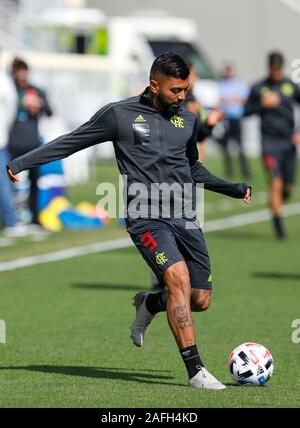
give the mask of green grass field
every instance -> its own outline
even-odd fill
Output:
[[[286,218],[289,239],[285,242],[275,242],[269,222],[209,233],[206,237],[212,263],[214,282],[213,303],[209,311],[194,315],[198,333],[198,346],[208,369],[228,386],[227,390],[218,392],[197,390],[184,387],[187,381],[185,369],[164,315],[160,314],[150,326],[143,349],[136,348],[131,344],[129,327],[135,314],[130,300],[135,292],[149,288],[150,277],[148,268],[136,250],[132,248],[91,255],[0,273],[0,318],[7,323],[7,344],[0,344],[0,407],[174,407],[300,407],[300,345],[292,342],[292,321],[300,318],[300,284],[299,251],[300,228],[299,215]],[[246,341],[253,341],[264,344],[273,354],[275,365],[273,377],[265,387],[252,387],[236,386],[231,380],[227,366],[228,356],[234,347]],[[125,231],[114,222],[99,232],[64,231],[53,235],[45,242],[33,242],[21,238],[16,245],[1,249],[0,262],[126,236]],[[266,189],[259,162],[254,160],[252,166],[254,171],[253,188],[253,205],[248,209],[235,199],[230,205],[222,204],[223,196],[206,193],[210,211],[206,216],[207,220],[258,210],[267,207],[263,197],[255,197]],[[95,169],[91,183],[71,189],[71,201],[87,200],[96,202],[95,189],[98,181],[117,181],[117,173],[112,165],[107,164]],[[220,160],[209,158],[207,163],[212,171],[221,174]],[[297,190],[291,203],[300,201]]]

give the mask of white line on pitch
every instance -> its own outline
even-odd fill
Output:
[[[123,239],[118,239],[104,242],[100,243],[92,244],[86,246],[69,248],[51,253],[47,253],[42,255],[26,257],[6,262],[0,263],[0,272],[10,271],[15,269],[27,267],[49,262],[58,261],[64,260],[72,258],[89,254],[104,252],[119,249],[126,248],[132,244],[131,238],[121,238]]]
[[[271,219],[271,213],[269,209],[265,209],[259,211],[227,217],[227,218],[212,220],[204,224],[203,228],[204,232],[212,232],[241,226],[246,225],[253,224],[269,220]],[[300,214],[300,203],[296,203],[285,206],[283,212],[283,217],[286,217],[294,215]]]
[[[94,244],[91,244],[86,246],[70,248],[37,256],[32,256],[0,263],[0,272],[3,272],[50,262],[65,260],[84,255],[105,252],[134,246],[130,238],[123,238]],[[204,232],[211,232],[253,224],[269,220],[271,216],[269,209],[265,209],[259,211],[238,215],[216,220],[211,220],[204,224]],[[283,216],[285,217],[300,214],[300,203],[287,205],[284,209]]]

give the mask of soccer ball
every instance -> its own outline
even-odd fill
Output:
[[[255,343],[244,343],[235,348],[229,356],[228,364],[230,373],[234,381],[240,384],[263,385],[269,380],[272,375],[274,367],[273,359],[271,353],[263,345]]]

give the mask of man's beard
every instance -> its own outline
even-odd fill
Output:
[[[165,101],[164,97],[160,94],[158,94],[157,97],[159,104],[163,111],[176,114],[178,113],[181,107],[182,106],[178,103],[179,104],[170,104]]]

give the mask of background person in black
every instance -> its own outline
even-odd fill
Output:
[[[245,115],[257,114],[261,117],[262,151],[264,168],[267,172],[269,177],[269,201],[273,216],[273,223],[276,237],[280,239],[285,239],[286,235],[281,216],[283,204],[290,194],[292,190],[296,169],[297,157],[296,145],[300,144],[300,133],[295,133],[294,112],[294,102],[300,104],[300,90],[298,86],[289,79],[284,76],[284,59],[281,53],[273,52],[268,57],[269,74],[267,78],[259,82],[252,87],[250,94],[245,107]]]
[[[38,128],[38,119],[44,114],[51,117],[52,113],[45,92],[29,83],[28,78],[29,69],[27,63],[21,59],[15,58],[12,64],[12,76],[16,86],[18,99],[17,114],[10,133],[9,144],[9,148],[12,158],[20,156],[40,146],[40,138]],[[38,188],[37,183],[39,176],[37,167],[29,170],[30,189],[29,200],[29,205],[32,215],[32,224],[39,225],[38,212]]]
[[[150,78],[150,86],[140,96],[107,105],[101,109],[86,123],[71,133],[60,137],[12,161],[8,167],[8,175],[13,182],[19,181],[16,174],[25,169],[63,158],[84,148],[109,140],[113,141],[118,164],[121,174],[127,176],[127,211],[126,226],[134,242],[146,261],[155,272],[162,277],[168,288],[167,292],[149,294],[139,293],[135,296],[136,318],[131,327],[132,338],[136,346],[142,346],[145,330],[157,312],[166,311],[169,324],[188,372],[189,385],[199,388],[214,389],[225,389],[224,385],[208,372],[200,358],[196,343],[195,329],[191,315],[191,308],[196,311],[206,310],[210,304],[212,283],[209,259],[202,231],[193,223],[194,213],[186,205],[183,217],[177,217],[170,215],[163,216],[165,198],[149,199],[149,193],[134,192],[131,185],[143,186],[149,191],[158,184],[177,184],[183,191],[188,183],[194,191],[197,183],[202,183],[206,189],[244,200],[249,205],[251,197],[249,185],[242,183],[229,183],[211,174],[198,160],[197,140],[198,130],[198,118],[186,109],[181,109],[189,84],[189,69],[180,56],[171,53],[167,53],[156,58],[151,69]],[[152,212],[152,207],[159,208],[157,216]],[[139,212],[131,205],[134,200],[139,208]],[[192,223],[194,227],[188,230],[186,226]]]
[[[218,108],[214,108],[207,113],[207,115],[201,103],[195,96],[193,92],[194,88],[197,78],[197,74],[196,69],[192,63],[188,63],[190,72],[189,79],[190,84],[183,104],[188,110],[198,116],[199,122],[199,126],[197,139],[197,143],[199,155],[199,161],[203,162],[205,158],[205,155],[207,143],[207,138],[211,135],[213,127],[219,122],[224,119],[224,115],[223,111]]]

